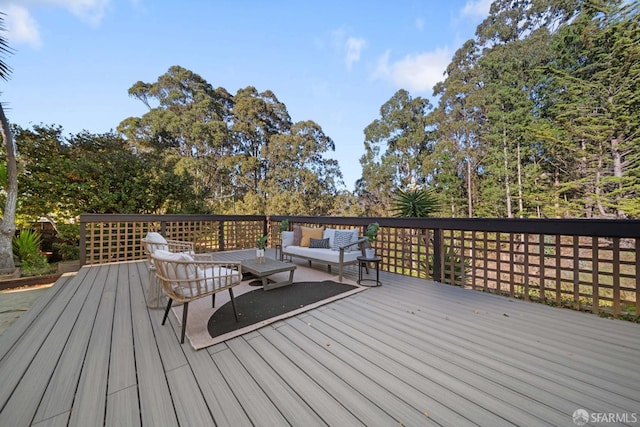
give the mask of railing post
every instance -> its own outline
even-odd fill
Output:
[[[268,223],[268,219],[266,216],[265,219],[263,221],[263,229],[262,236],[270,236],[269,232]]]
[[[444,261],[443,236],[442,229],[437,229],[437,228],[433,230],[434,234],[433,245],[433,280],[444,284],[443,275],[443,268],[442,268]]]
[[[79,261],[80,267],[84,266],[86,263],[86,223],[81,221],[80,224],[80,231],[79,252],[80,252],[79,257]]]
[[[219,251],[224,251],[225,249],[225,242],[224,225],[224,221],[220,220],[218,226],[218,245]]]

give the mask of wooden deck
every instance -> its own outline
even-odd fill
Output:
[[[383,285],[200,351],[179,343],[179,327],[171,315],[171,325],[161,326],[162,310],[147,309],[145,302],[146,268],[142,262],[83,267],[76,276],[62,279],[0,337],[0,426],[139,426],[267,426],[364,425],[369,426],[468,425],[573,426],[572,415],[580,407],[591,413],[615,414],[619,420],[640,421],[640,324],[600,318],[594,315],[545,306],[392,274],[381,274]],[[349,267],[346,277],[357,278],[356,267]]]

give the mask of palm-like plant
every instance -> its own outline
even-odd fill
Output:
[[[440,209],[440,203],[434,191],[430,189],[417,187],[419,188],[411,188],[407,190],[398,189],[391,203],[395,216],[400,217],[429,217]]]

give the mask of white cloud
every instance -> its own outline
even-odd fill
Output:
[[[7,31],[6,36],[10,46],[24,43],[36,48],[41,46],[41,41],[37,23],[25,7],[12,4],[3,5],[6,14],[4,17]]]
[[[347,69],[351,69],[352,64],[359,61],[361,54],[362,50],[366,47],[366,41],[361,38],[349,37],[345,43],[346,55],[345,59],[346,63]]]
[[[374,78],[379,78],[391,81],[395,86],[411,91],[430,93],[434,85],[438,82],[444,79],[443,73],[450,62],[452,57],[452,52],[448,49],[437,49],[434,51],[415,54],[410,54],[395,62],[390,63],[390,50],[379,58],[376,70],[374,74]]]
[[[480,18],[484,18],[488,16],[491,4],[492,4],[493,0],[468,0],[461,11],[461,15],[464,17],[468,17],[474,19]]]
[[[360,60],[362,50],[368,45],[365,39],[346,35],[348,34],[344,28],[340,28],[332,31],[331,36],[333,48],[341,55],[344,55],[345,64],[347,69],[351,69],[352,65]]]
[[[30,3],[56,6],[63,7],[82,20],[90,24],[95,26],[99,24],[104,16],[111,0],[26,0]]]
[[[48,6],[59,7],[67,10],[81,20],[93,26],[99,25],[103,18],[111,1],[112,0],[0,0],[0,7],[5,13],[5,21],[8,32],[7,37],[11,45],[23,43],[36,47],[40,47],[42,43],[37,22],[30,11],[41,6]]]

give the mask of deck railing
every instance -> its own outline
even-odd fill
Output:
[[[640,221],[632,220],[552,219],[448,219],[258,216],[186,215],[118,215],[88,214],[81,216],[81,264],[90,264],[137,260],[144,257],[139,241],[149,231],[160,231],[168,238],[193,241],[200,252],[254,248],[256,237],[268,233],[271,247],[279,243],[279,224],[286,217],[290,225],[327,226],[338,228],[359,228],[361,233],[370,222],[378,222],[381,226],[377,240],[373,244],[382,260],[381,269],[394,273],[408,275],[499,294],[618,317],[637,319],[640,313]]]

